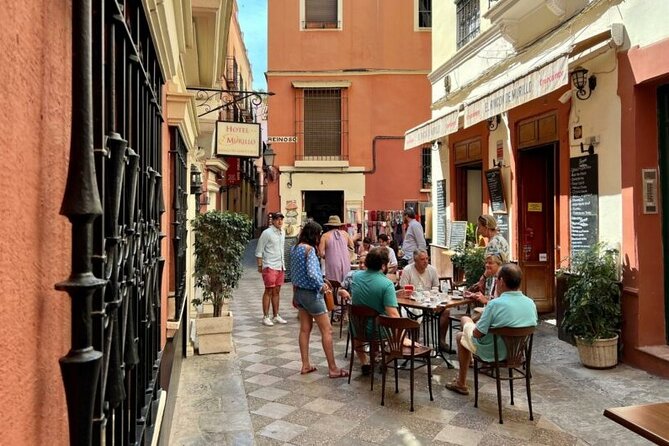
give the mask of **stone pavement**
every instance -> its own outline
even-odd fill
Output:
[[[457,370],[448,370],[439,359],[435,361],[433,383],[434,401],[430,402],[423,368],[416,373],[415,413],[408,412],[408,373],[400,374],[400,394],[395,394],[390,379],[386,394],[386,407],[380,407],[380,375],[376,374],[374,391],[369,391],[369,377],[362,377],[355,362],[351,385],[344,379],[329,379],[317,327],[312,331],[311,358],[319,371],[306,375],[299,375],[298,320],[290,302],[292,291],[290,284],[283,287],[281,313],[289,324],[266,327],[261,325],[262,282],[255,266],[252,243],[245,258],[245,272],[233,299],[235,353],[198,356],[184,359],[170,441],[171,445],[373,445],[581,445],[632,445],[651,444],[602,416],[604,408],[669,400],[669,382],[624,365],[605,371],[588,370],[580,365],[575,348],[557,339],[556,327],[543,322],[534,340],[532,392],[534,421],[529,421],[524,387],[520,381],[515,387],[516,407],[508,405],[508,388],[503,383],[504,425],[498,424],[494,379],[483,376],[478,409],[473,407],[473,389],[469,396],[460,396],[443,388],[455,375]],[[335,338],[336,359],[341,367],[348,367],[344,356],[346,334],[339,340],[337,327]]]

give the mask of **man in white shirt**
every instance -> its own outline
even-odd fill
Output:
[[[387,274],[393,274],[397,272],[398,263],[396,255],[393,249],[389,247],[389,238],[387,234],[380,234],[378,237],[379,247],[387,250],[389,258],[389,261],[387,267]]]
[[[404,253],[399,266],[402,267],[413,261],[415,251],[419,249],[425,250],[427,247],[422,226],[415,218],[416,216],[415,212],[413,208],[406,208],[403,215],[404,222],[407,226],[402,247],[402,252]]]
[[[268,326],[272,326],[276,323],[284,324],[288,323],[279,315],[279,308],[280,288],[284,281],[285,270],[284,251],[285,234],[282,229],[284,216],[279,212],[271,214],[271,224],[260,236],[255,253],[257,260],[258,270],[262,275],[265,288],[263,295],[263,315],[262,324]],[[270,303],[271,303],[274,318],[270,319],[269,311]]]

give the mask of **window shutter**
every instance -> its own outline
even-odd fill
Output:
[[[305,0],[305,18],[307,22],[338,22],[338,0]]]
[[[341,118],[341,90],[304,90],[304,150],[305,156],[328,158],[341,156]]]

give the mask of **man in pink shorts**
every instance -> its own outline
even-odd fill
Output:
[[[279,308],[280,288],[284,281],[285,264],[284,257],[284,249],[285,235],[282,229],[284,216],[279,212],[271,214],[271,224],[261,235],[258,242],[255,254],[257,259],[258,269],[262,276],[265,287],[263,298],[263,315],[262,324],[268,326],[272,326],[276,323],[285,324],[288,322],[279,315]],[[269,312],[270,304],[271,303],[274,318],[270,318]]]

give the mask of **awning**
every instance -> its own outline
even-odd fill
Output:
[[[552,92],[568,84],[569,80],[569,66],[575,66],[596,55],[617,47],[622,43],[623,25],[615,23],[605,30],[591,30],[590,36],[580,36],[580,39],[565,37],[566,30],[555,34],[522,52],[503,61],[465,86],[457,93],[458,99],[445,97],[435,102],[432,107],[438,107],[442,114],[444,108],[448,107],[448,111],[443,115],[412,128],[405,133],[405,150],[456,132],[458,128],[458,110],[464,109],[463,118],[465,128]]]
[[[491,82],[494,86],[492,92],[484,95],[479,99],[465,106],[464,115],[464,128],[469,127],[479,122],[511,109],[552,92],[567,84],[569,80],[568,57],[571,48],[557,48],[561,55],[527,74],[520,76],[512,70]],[[519,68],[527,67],[537,66],[533,63],[524,64]],[[486,85],[486,91],[491,89],[490,85]],[[545,59],[545,55],[536,57]],[[505,82],[509,78],[514,80]]]
[[[405,132],[405,139],[404,150],[408,150],[423,144],[433,141],[449,134],[457,132],[458,128],[458,110],[456,109],[446,114],[429,120]]]

